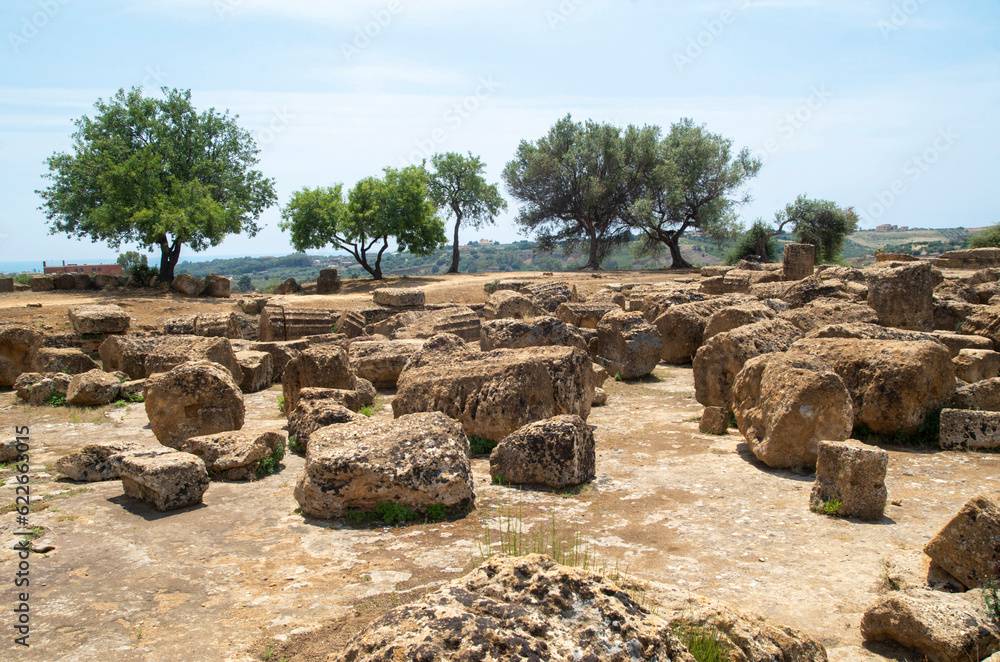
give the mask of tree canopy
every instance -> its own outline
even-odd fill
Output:
[[[821,263],[833,262],[838,259],[847,236],[858,230],[859,218],[852,207],[842,208],[832,201],[807,198],[805,195],[799,195],[794,203],[788,204],[785,209],[777,212],[775,218],[777,229],[773,236],[780,234],[786,224],[792,224],[798,242],[816,245],[817,261]]]
[[[540,250],[551,250],[561,242],[568,250],[582,242],[589,243],[588,260],[584,268],[599,269],[603,258],[618,246],[629,242],[631,235],[626,215],[638,188],[637,163],[645,149],[655,142],[656,128],[630,126],[625,129],[591,121],[584,123],[574,122],[569,114],[556,123],[545,136],[534,142],[522,140],[513,160],[506,164],[503,175],[508,191],[523,204],[516,221],[527,230],[536,232]]]
[[[259,151],[250,133],[237,124],[238,117],[210,109],[199,114],[192,105],[190,91],[161,89],[165,99],[144,97],[139,87],[127,93],[123,89],[106,102],[100,99],[95,103],[96,115],[76,120],[72,152],[57,152],[47,159],[49,187],[39,191],[52,234],[63,232],[75,237],[103,241],[117,249],[124,241],[145,248],[160,247],[160,278],[171,280],[183,244],[197,251],[220,244],[227,235],[245,232],[252,237],[260,230],[257,222],[263,210],[277,202],[273,182],[256,169]]]
[[[455,218],[453,250],[451,264],[447,273],[458,273],[460,257],[459,242],[459,229],[463,222],[476,228],[493,223],[500,212],[507,209],[507,203],[500,194],[495,184],[488,184],[482,175],[485,165],[479,157],[473,157],[470,151],[467,157],[455,152],[434,155],[430,161],[435,171],[430,175],[429,186],[430,196],[435,204]]]
[[[991,247],[996,248],[1000,247],[1000,224],[996,224],[988,227],[981,231],[972,235],[969,239],[969,247],[974,249],[977,248],[987,248]]]
[[[383,178],[369,177],[358,182],[344,200],[342,183],[332,187],[304,188],[293,193],[288,203],[282,210],[280,228],[291,233],[291,242],[296,250],[317,249],[330,245],[349,252],[374,279],[382,279],[381,260],[389,245],[389,240],[394,239],[398,250],[424,256],[445,243],[444,224],[436,215],[436,209],[429,197],[427,172],[419,165],[401,169],[385,168]]]
[[[644,158],[638,165],[637,175],[643,187],[629,209],[629,222],[642,233],[641,254],[654,254],[666,246],[670,251],[673,268],[687,268],[691,266],[680,254],[679,239],[691,227],[719,239],[732,235],[737,227],[735,209],[751,200],[749,194],[738,192],[746,183],[758,174],[762,164],[745,148],[736,154],[732,154],[732,141],[694,124],[693,120],[685,118],[671,126],[670,132],[657,144],[653,158]]]

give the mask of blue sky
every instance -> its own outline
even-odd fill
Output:
[[[745,223],[772,213],[802,193],[857,207],[867,228],[882,223],[923,227],[978,227],[998,222],[997,181],[1000,174],[1000,3],[990,0],[947,3],[940,0],[742,0],[700,3],[642,0],[363,0],[355,2],[246,0],[6,0],[0,8],[0,260],[103,260],[116,254],[105,245],[49,235],[35,190],[44,187],[45,157],[70,147],[74,120],[120,88],[190,87],[197,108],[230,109],[259,140],[262,172],[276,179],[282,205],[296,189],[359,179],[439,151],[470,151],[483,157],[494,182],[522,139],[536,139],[568,111],[577,119],[663,126],[687,116],[761,155],[766,165],[749,187],[755,201],[740,211]],[[254,238],[235,235],[203,255],[283,254],[291,251],[274,206],[263,215],[265,229]],[[519,240],[514,205],[495,227],[462,232],[462,239]]]

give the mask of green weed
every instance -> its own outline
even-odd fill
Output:
[[[888,444],[920,449],[935,448],[940,447],[940,426],[941,408],[928,413],[924,421],[919,427],[915,435],[907,435],[898,430],[893,436],[874,432],[864,423],[860,423],[853,428],[852,437],[871,445]]]
[[[299,454],[304,454],[306,450],[305,446],[298,442],[294,436],[289,436],[288,441],[288,448],[293,452]]]
[[[487,294],[493,294],[497,289],[500,283],[500,279],[495,279],[489,282],[484,285],[484,289]]]
[[[730,658],[729,646],[722,640],[720,631],[709,625],[701,625],[681,624],[674,627],[674,632],[690,653],[699,662],[727,662]]]
[[[439,521],[444,519],[448,514],[448,507],[441,503],[436,503],[430,505],[425,508],[425,517],[430,521]]]
[[[255,478],[259,479],[277,472],[281,466],[281,462],[285,453],[285,441],[280,441],[270,456],[264,458],[259,461],[255,473]]]
[[[1000,586],[996,580],[990,579],[983,585],[983,600],[986,613],[995,624],[1000,625]]]
[[[489,455],[498,444],[498,442],[496,442],[481,438],[474,435],[468,435],[468,438],[470,446],[470,455]]]
[[[623,377],[621,372],[617,372],[614,376],[614,380],[617,382],[621,382],[623,381]]]
[[[285,399],[283,394],[278,396],[277,406],[280,413],[284,414],[285,410]]]
[[[378,501],[374,511],[363,511],[359,509],[347,510],[346,519],[351,522],[358,525],[371,523],[380,521],[390,525],[412,521],[418,519],[418,513],[408,505],[385,501]]]
[[[371,417],[374,413],[374,409],[373,406],[368,405],[364,405],[360,407],[359,413],[367,417]]]
[[[47,404],[53,407],[64,406],[66,403],[66,394],[54,392],[48,397]]]

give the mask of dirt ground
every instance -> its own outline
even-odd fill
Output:
[[[585,538],[602,559],[638,579],[659,582],[756,611],[812,635],[826,645],[831,661],[918,660],[897,649],[862,646],[858,628],[863,611],[880,593],[885,564],[907,570],[915,579],[928,571],[922,547],[976,492],[1000,489],[1000,455],[889,448],[889,505],[881,522],[865,523],[813,514],[807,504],[813,476],[769,469],[755,460],[734,430],[721,438],[698,433],[691,367],[659,366],[651,378],[629,383],[608,382],[609,404],[594,409],[590,417],[597,443],[597,478],[581,489],[560,493],[492,485],[485,456],[474,458],[476,508],[468,515],[448,521],[396,527],[362,526],[303,518],[291,493],[305,460],[290,452],[280,473],[252,483],[213,482],[200,506],[164,514],[124,496],[119,482],[80,484],[61,479],[54,472],[55,459],[89,442],[125,439],[155,445],[142,404],[84,409],[25,406],[12,392],[0,392],[0,426],[10,438],[18,425],[29,425],[33,508],[29,521],[55,549],[30,558],[31,648],[13,645],[13,577],[17,571],[13,468],[0,469],[0,580],[4,585],[2,660],[323,660],[375,616],[470,570],[488,527],[497,525],[498,512],[517,515],[528,529],[555,526]],[[52,326],[51,332],[67,333],[66,308],[86,301],[113,299],[127,306],[139,328],[185,312],[232,309],[233,301],[193,300],[152,292],[140,295],[85,293],[8,294],[0,298],[0,319]],[[483,284],[496,276],[410,278],[400,284],[424,287],[430,303],[484,301]],[[279,388],[246,396],[248,426],[285,427],[277,406]],[[349,283],[344,295],[294,297],[296,304],[342,309],[367,305],[371,283]],[[579,273],[571,278],[582,291],[637,277],[611,273],[598,280]],[[391,391],[381,393],[375,416],[391,418]],[[643,274],[642,280],[663,280],[665,274]]]

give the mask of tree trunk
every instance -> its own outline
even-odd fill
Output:
[[[455,274],[459,273],[460,250],[459,247],[459,229],[461,220],[460,218],[456,220],[454,234],[453,252],[451,265],[447,272],[450,274]]]
[[[672,234],[665,242],[670,252],[672,261],[670,269],[685,269],[690,268],[693,266],[685,260],[682,255],[679,246],[679,241],[681,233],[677,232]]]
[[[589,255],[588,261],[583,268],[585,270],[601,270],[598,253],[599,240],[595,233],[590,236]]]
[[[167,238],[165,238],[160,241],[161,257],[159,275],[161,282],[171,282],[174,278],[174,271],[179,259],[181,244],[180,239],[175,239],[172,246],[168,244]]]

